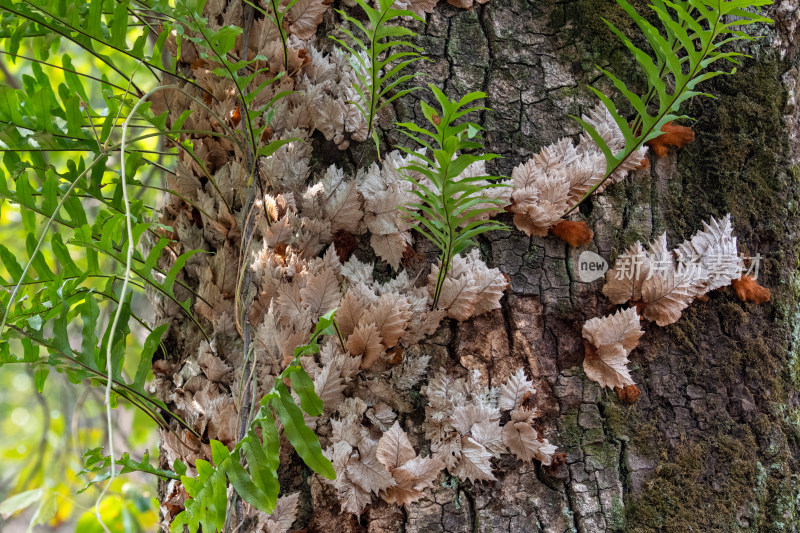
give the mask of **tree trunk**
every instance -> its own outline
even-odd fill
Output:
[[[751,55],[734,75],[716,78],[701,87],[717,99],[694,98],[685,111],[694,119],[695,142],[636,172],[581,207],[595,234],[587,248],[574,249],[554,237],[528,237],[518,230],[491,233],[479,243],[482,256],[511,280],[500,309],[461,323],[446,318],[436,335],[422,342],[417,350],[432,356],[430,368],[478,370],[489,385],[497,386],[520,366],[534,379],[540,429],[567,457],[561,466],[526,465],[508,454],[495,463],[497,482],[470,483],[443,473],[422,500],[400,508],[375,498],[360,518],[342,511],[335,491],[284,450],[281,455],[281,492],[300,492],[300,508],[293,528],[321,532],[415,532],[798,531],[800,512],[800,365],[797,342],[800,313],[798,182],[800,178],[800,115],[795,103],[800,61],[797,44],[798,0],[782,0],[767,13],[777,21],[744,50]],[[572,118],[596,103],[586,84],[597,80],[596,64],[618,73],[635,72],[635,63],[600,18],[607,18],[634,36],[636,29],[609,0],[491,0],[465,11],[441,2],[419,30],[418,42],[433,61],[419,66],[452,98],[473,90],[486,91],[489,110],[477,121],[486,128],[487,149],[505,156],[493,169],[504,175],[549,143],[581,131]],[[585,378],[582,323],[616,309],[600,292],[603,282],[581,283],[573,268],[582,249],[593,250],[610,261],[637,240],[646,242],[666,231],[670,245],[677,245],[701,227],[701,221],[730,213],[742,253],[762,256],[758,280],[772,291],[772,300],[763,306],[740,302],[730,288],[713,291],[707,302],[692,302],[677,323],[661,328],[650,322],[631,357],[632,374],[643,394],[633,405],[621,402],[615,393]],[[255,327],[246,321],[237,328],[233,318],[239,266],[251,258],[241,250],[253,233],[248,206],[261,194],[258,176],[249,188],[230,160],[247,168],[247,156],[228,142],[206,139],[195,146],[233,208],[233,215],[212,220],[194,210],[192,219],[177,197],[166,201],[162,222],[175,228],[184,249],[201,248],[217,254],[195,254],[184,273],[187,282],[199,288],[210,273],[222,291],[212,314],[228,313],[228,325],[209,323],[195,304],[217,356],[231,368],[228,379],[213,379],[199,354],[206,349],[195,326],[173,308],[154,298],[161,319],[173,321],[165,342],[170,352],[155,365],[157,393],[208,438],[228,443],[242,436],[234,423],[251,409],[238,392],[253,360],[245,361]],[[312,180],[333,162],[353,171],[375,156],[369,144],[353,142],[343,153],[318,133],[313,136]],[[200,189],[219,214],[221,204],[197,166],[184,158],[171,186],[197,200]],[[162,467],[174,459],[209,458],[207,445],[188,439],[186,445],[165,433]],[[421,427],[426,404],[418,395],[400,421],[419,452],[430,450]],[[247,5],[233,0],[227,7],[211,5],[213,23],[247,26]],[[395,102],[392,119],[421,121],[419,93]],[[219,395],[223,404],[210,419],[191,402],[198,394]],[[161,486],[162,510],[174,516],[182,501],[176,486]],[[320,47],[328,49],[325,33],[339,23],[330,9],[316,35]],[[261,382],[280,371],[280,361],[256,362]],[[178,94],[165,97],[175,119],[190,103]],[[249,43],[258,42],[263,26],[256,24],[247,32]],[[191,69],[191,54],[185,51],[183,69]],[[419,239],[417,250],[433,252]],[[257,531],[250,521],[239,531]],[[390,144],[401,139],[391,131]]]

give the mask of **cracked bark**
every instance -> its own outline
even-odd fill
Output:
[[[800,153],[796,91],[800,61],[797,45],[798,0],[785,0],[769,12],[778,22],[745,51],[753,55],[734,77],[717,79],[704,87],[719,99],[690,102],[688,114],[698,119],[696,143],[613,186],[581,210],[596,234],[588,248],[609,260],[635,240],[648,240],[666,230],[670,244],[677,244],[696,230],[701,220],[731,212],[743,251],[764,256],[760,280],[773,291],[773,302],[758,307],[738,302],[730,289],[714,292],[708,302],[693,302],[677,324],[661,329],[650,323],[631,359],[634,378],[643,392],[638,402],[630,407],[586,379],[581,368],[583,345],[580,337],[583,321],[614,309],[600,293],[602,281],[584,284],[572,276],[572,266],[580,252],[553,238],[530,238],[518,231],[490,234],[480,242],[483,257],[510,277],[510,288],[501,309],[462,324],[447,324],[420,348],[433,356],[431,365],[480,370],[487,381],[497,384],[521,365],[535,379],[543,435],[567,454],[566,464],[553,469],[523,465],[508,456],[498,463],[497,482],[472,485],[444,475],[430,498],[401,509],[376,501],[359,520],[339,513],[335,492],[293,464],[281,468],[282,485],[302,492],[303,505],[295,526],[309,531],[446,532],[759,531],[797,531],[800,512],[797,460],[800,455],[800,363],[797,359],[800,306],[797,273],[800,238],[797,202]],[[451,97],[482,88],[491,110],[478,119],[487,130],[488,148],[504,156],[494,170],[505,175],[543,146],[580,130],[568,115],[576,115],[595,103],[585,86],[598,78],[594,63],[618,69],[632,68],[599,19],[620,16],[614,3],[604,0],[494,0],[466,11],[441,3],[420,30],[419,42],[433,61],[419,66]],[[396,102],[393,116],[381,120],[421,120],[416,102],[411,99]],[[179,336],[170,340],[178,359],[187,343]],[[422,422],[424,408],[418,404],[408,418]],[[359,162],[360,146],[344,156]],[[389,131],[389,143],[401,142],[396,133]],[[335,24],[329,11],[324,25]]]

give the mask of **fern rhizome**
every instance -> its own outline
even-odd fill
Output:
[[[562,139],[514,168],[510,179],[492,175],[479,124],[481,91],[451,97],[432,84],[429,93],[412,86],[423,51],[405,22],[421,22],[436,4],[354,0],[357,9],[344,9],[333,49],[314,40],[329,4],[322,0],[245,2],[242,28],[218,6],[198,1],[169,3],[0,0],[4,54],[27,65],[22,86],[0,85],[1,199],[19,213],[26,240],[20,249],[0,244],[4,291],[0,291],[0,364],[31,364],[41,391],[52,368],[78,383],[107,387],[109,412],[119,399],[141,410],[159,424],[163,468],[95,447],[84,456],[89,486],[135,470],[161,477],[170,505],[162,507],[164,528],[209,532],[236,529],[248,520],[269,531],[288,531],[297,513],[299,493],[280,495],[280,457],[291,449],[320,480],[333,485],[343,511],[359,515],[377,498],[400,506],[425,498],[443,471],[469,482],[493,481],[500,456],[548,465],[558,460],[557,442],[550,443],[534,420],[534,384],[520,368],[495,387],[483,384],[483,375],[433,368],[421,344],[446,318],[463,321],[500,307],[509,281],[471,245],[484,232],[513,229],[492,217],[509,210],[516,230],[543,237],[551,232],[577,247],[593,239],[585,222],[566,219],[582,201],[648,163],[647,154],[691,141],[691,131],[679,125],[681,103],[701,94],[698,84],[726,71],[709,70],[719,61],[735,62],[739,54],[722,47],[750,36],[747,25],[771,22],[757,12],[769,0],[653,0],[655,27],[623,0],[618,0],[652,50],[646,51],[609,23],[642,69],[648,88],[639,96],[615,73],[600,69],[618,92],[612,96],[593,88],[601,103],[577,119],[585,131],[578,139]],[[665,237],[649,246],[671,268],[646,281],[608,282],[603,291],[613,303],[632,303],[630,308],[585,322],[586,376],[629,399],[637,397],[626,359],[641,335],[640,315],[660,326],[676,321],[692,300],[728,283],[749,300],[764,301],[770,293],[742,274],[731,220],[713,221],[690,241],[670,251]],[[347,172],[333,164],[311,180],[315,133],[340,150],[372,138],[380,160]],[[418,90],[425,122],[395,124],[417,147],[381,151],[380,117],[391,103]],[[416,450],[404,428],[407,414],[424,403],[426,415]],[[421,262],[413,246],[420,235],[439,249],[438,265]],[[689,253],[700,257],[700,277],[683,278],[674,260]],[[127,285],[150,298],[156,318],[139,315]],[[722,255],[730,268],[722,279],[710,279],[710,255]],[[133,355],[132,326],[146,332],[140,349]],[[105,74],[88,73],[94,63],[104,65]],[[150,204],[161,197],[164,203],[158,212]],[[645,254],[640,244],[630,254]]]

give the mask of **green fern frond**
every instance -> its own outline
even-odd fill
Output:
[[[604,179],[588,191],[567,213],[572,211],[595,191],[645,143],[661,135],[663,125],[686,116],[680,114],[680,106],[693,96],[711,96],[695,89],[700,83],[716,76],[735,72],[735,67],[730,71],[708,69],[711,65],[719,61],[726,61],[738,66],[737,57],[749,57],[741,53],[721,50],[724,45],[740,40],[756,40],[742,29],[752,24],[773,22],[758,12],[758,8],[772,4],[771,0],[653,0],[651,7],[660,23],[659,29],[643,17],[625,0],[616,1],[634,21],[650,45],[651,53],[642,50],[608,20],[603,20],[629,50],[647,79],[648,89],[644,96],[638,95],[613,73],[600,68],[601,72],[609,79],[635,113],[634,119],[630,121],[621,115],[612,99],[596,88],[591,88],[600,99],[617,124],[625,140],[625,148],[618,153],[614,153],[596,129],[584,120],[574,117],[597,144],[606,157],[606,170]]]
[[[441,264],[433,299],[434,309],[438,303],[442,287],[453,258],[474,242],[474,238],[487,231],[509,229],[501,222],[481,219],[501,210],[501,202],[484,195],[487,189],[507,186],[492,176],[459,177],[467,167],[480,161],[489,161],[500,156],[492,153],[472,154],[484,150],[479,133],[483,128],[472,122],[455,122],[470,113],[487,109],[479,106],[468,107],[474,102],[487,96],[481,92],[472,92],[457,101],[451,100],[439,88],[429,85],[440,107],[436,110],[424,101],[420,103],[423,114],[432,127],[431,131],[411,123],[398,123],[404,133],[425,148],[430,156],[405,148],[401,148],[419,161],[404,168],[411,172],[405,178],[414,184],[413,193],[419,197],[419,202],[407,205],[406,213],[416,222],[416,229],[439,248]],[[415,179],[414,172],[427,179]]]
[[[339,28],[353,44],[349,44],[342,39],[330,37],[351,54],[351,63],[361,85],[355,83],[353,87],[361,99],[361,103],[353,102],[367,123],[367,129],[380,155],[380,141],[374,124],[377,113],[391,102],[418,89],[414,87],[395,91],[401,84],[411,81],[422,73],[401,74],[410,64],[425,58],[419,53],[424,50],[408,40],[418,35],[411,30],[402,26],[392,26],[387,24],[401,17],[408,17],[420,21],[424,20],[411,11],[391,8],[395,0],[378,0],[378,8],[373,8],[364,0],[354,0],[367,14],[368,22],[366,26],[340,9],[338,13],[348,22],[360,30],[365,39],[359,38],[346,28]],[[402,47],[405,51],[397,51]]]

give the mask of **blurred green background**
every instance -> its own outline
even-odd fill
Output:
[[[95,514],[95,504],[106,483],[100,483],[77,495],[93,476],[78,475],[83,466],[83,453],[99,446],[107,453],[108,432],[103,401],[104,389],[84,382],[76,386],[56,371],[49,371],[43,393],[37,392],[35,385],[35,366],[28,364],[0,364],[0,502],[6,501],[6,508],[26,507],[15,513],[0,513],[0,533],[12,533],[30,531],[76,531],[87,533],[104,531]],[[155,477],[134,473],[115,478],[98,505],[103,521],[112,532],[156,531],[158,527],[158,504]],[[137,461],[148,448],[152,453],[151,464],[157,461],[158,436],[155,423],[139,411],[121,402],[114,411],[114,433],[116,456],[127,450]],[[0,240],[23,265],[29,256],[25,246],[25,233],[19,207],[0,198]],[[57,54],[69,53],[77,71],[108,77],[117,82],[109,67],[68,42],[61,42]],[[22,86],[22,76],[31,71],[31,63],[0,54],[0,84],[16,88]],[[146,335],[132,320],[125,364],[126,369],[135,371],[140,345]],[[65,169],[68,158],[75,160],[83,154],[64,152],[42,154],[46,163],[58,169]],[[144,293],[134,292],[132,306],[143,320],[151,319],[152,312]],[[138,189],[131,192],[151,206],[161,203],[156,191]],[[102,305],[97,331],[101,334],[114,308]],[[44,67],[54,87],[63,82],[63,72],[57,69]],[[136,75],[137,84],[145,88],[152,87],[156,80],[142,71]],[[134,60],[126,61],[117,66],[127,72],[135,72],[137,65]],[[160,144],[156,138],[139,143],[142,148],[157,150]],[[22,44],[18,54],[36,56],[27,39]],[[91,103],[94,109],[103,109],[103,98],[93,92],[97,99]],[[75,343],[80,344],[80,323],[74,325]],[[9,279],[8,274],[0,262],[0,278]],[[98,210],[98,206],[86,205],[87,212]],[[159,182],[163,178],[156,173],[149,176]],[[3,144],[0,140],[0,155],[6,155]],[[0,169],[9,174],[4,162],[0,162]],[[0,281],[3,290],[10,291],[11,287]],[[43,365],[37,369],[45,373],[49,368]],[[37,216],[37,222],[44,226],[44,219]],[[25,154],[17,154],[30,161]]]

